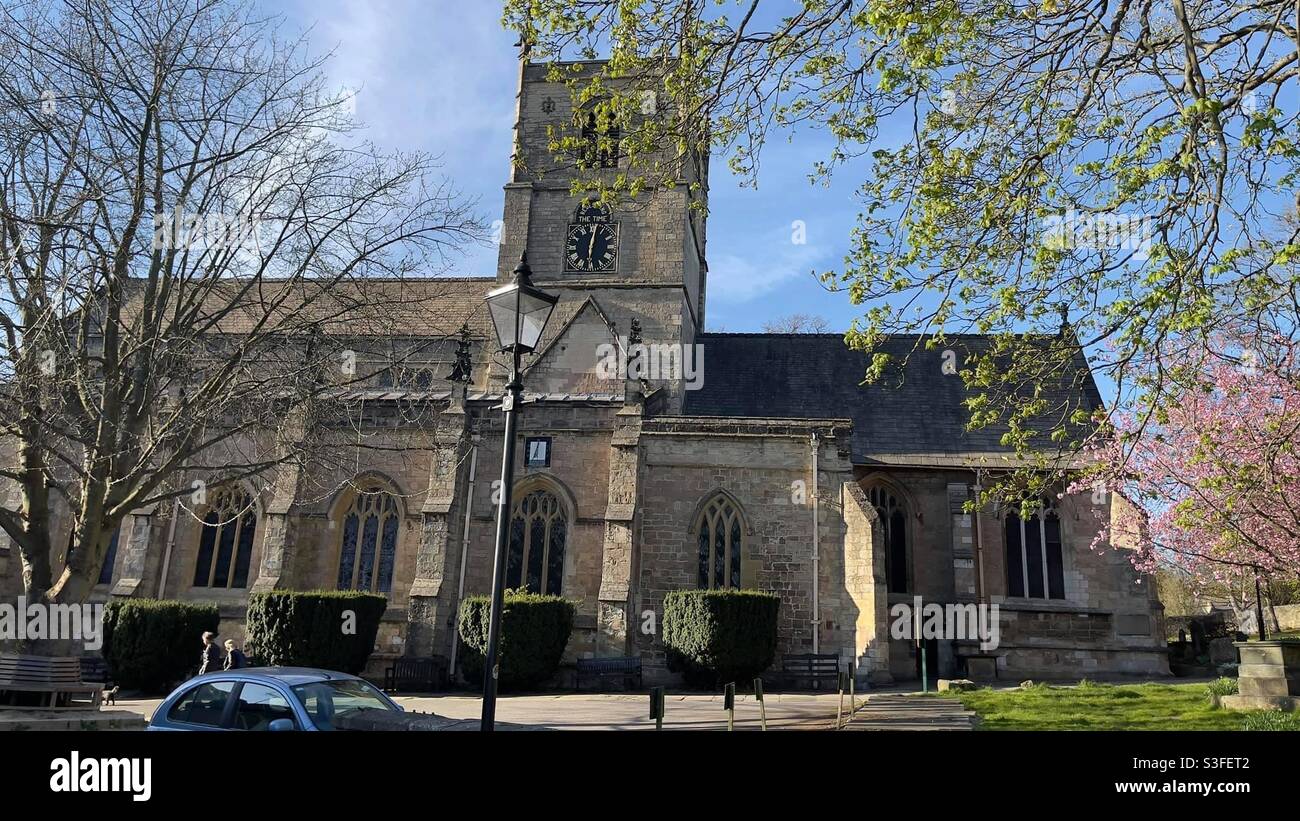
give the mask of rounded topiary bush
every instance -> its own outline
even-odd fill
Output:
[[[219,611],[215,605],[197,604],[171,600],[131,599],[108,602],[105,607],[103,629],[103,654],[116,683],[124,688],[152,693],[167,692],[177,683],[187,678],[199,664],[202,647],[201,635],[205,632],[219,630]]]
[[[356,674],[363,670],[372,652],[381,619],[387,606],[387,599],[383,596],[357,591],[276,591],[252,594],[249,598],[246,628],[248,653],[260,664],[270,666],[305,666]]]
[[[563,597],[508,591],[505,596],[499,648],[500,679],[499,687],[504,690],[536,687],[551,678],[556,672],[573,627],[575,608],[573,603]],[[470,682],[481,681],[489,633],[490,597],[474,596],[462,600],[458,616],[458,633],[465,651],[460,657],[462,673]]]
[[[669,671],[681,673],[689,685],[708,688],[729,682],[746,682],[760,674],[773,663],[777,645],[777,619],[781,600],[778,595],[752,590],[687,590],[670,592],[665,596],[663,614],[663,639]]]

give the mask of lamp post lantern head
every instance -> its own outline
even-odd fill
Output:
[[[557,296],[542,291],[531,284],[531,271],[524,252],[513,272],[513,281],[509,284],[490,291],[485,299],[495,330],[500,350],[509,352],[528,353],[536,349],[551,313],[558,300]]]

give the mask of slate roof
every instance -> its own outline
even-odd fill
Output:
[[[1005,465],[1015,451],[998,443],[1005,427],[967,431],[968,412],[962,403],[968,394],[960,375],[942,373],[943,350],[955,349],[960,363],[969,351],[988,350],[990,337],[951,334],[942,350],[924,350],[925,337],[901,335],[888,338],[879,349],[901,364],[876,383],[863,384],[870,355],[848,348],[841,334],[748,334],[706,333],[695,340],[703,346],[703,387],[685,393],[684,414],[702,416],[786,418],[850,418],[853,423],[851,450],[854,463],[940,466]],[[1076,386],[1064,374],[1060,384],[1046,387],[1049,400],[1095,409],[1103,404],[1085,360],[1078,356]]]

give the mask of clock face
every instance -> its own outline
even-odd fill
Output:
[[[618,224],[611,222],[588,222],[584,223],[570,224],[568,232],[565,253],[565,271],[580,273],[609,273],[617,270],[618,238]]]

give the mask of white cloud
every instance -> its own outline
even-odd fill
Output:
[[[827,248],[810,245],[796,245],[791,242],[789,226],[785,226],[753,238],[747,247],[751,251],[743,255],[735,253],[711,253],[707,285],[709,302],[713,304],[730,304],[751,302],[798,280],[811,281],[813,270],[825,265],[829,252]]]

